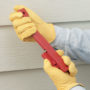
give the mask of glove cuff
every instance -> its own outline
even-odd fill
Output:
[[[49,28],[48,30],[50,35],[49,39],[48,37],[48,42],[50,43],[54,41],[56,37],[55,28],[54,30],[54,25],[52,24],[48,24]]]
[[[74,87],[80,85],[78,86],[83,86],[81,84],[77,83],[73,83],[67,86],[65,86],[58,88],[56,89],[58,90],[69,90]]]
[[[68,87],[64,90],[69,90],[74,87],[80,85],[79,83],[74,83],[70,85],[68,85]]]

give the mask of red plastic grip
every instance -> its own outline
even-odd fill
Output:
[[[60,69],[64,72],[67,72],[68,70],[68,66],[64,64],[63,60],[59,54],[58,56],[58,54],[54,49],[47,41],[38,31],[36,33],[32,35],[32,36],[43,49],[47,51],[43,53],[42,56],[45,60],[46,58],[51,62],[52,66],[54,66]],[[23,8],[24,9],[20,9],[19,12],[22,12],[24,17],[28,17],[29,15],[25,9]]]

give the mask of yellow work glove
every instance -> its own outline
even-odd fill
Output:
[[[61,50],[57,50],[57,52],[61,57],[62,55],[62,59],[63,59],[65,64],[68,65],[69,69],[69,74],[68,72],[66,73],[65,73],[59,69],[55,67],[53,67],[49,61],[50,60],[45,59],[44,62],[44,69],[45,71],[50,77],[54,83],[57,89],[58,90],[69,90],[73,87],[77,85],[79,85],[79,83],[77,83],[76,79],[75,75],[76,77],[77,71],[77,70],[74,63],[72,62],[68,56],[63,56],[64,52]]]
[[[17,35],[18,35],[19,39],[25,41],[34,41],[34,40],[31,36],[38,30],[45,38],[50,44],[53,40],[54,40],[56,35],[55,32],[53,24],[49,24],[45,22],[35,13],[31,10],[22,5],[19,5],[15,6],[14,10],[16,11],[12,13],[11,12],[10,19],[12,22]],[[29,17],[23,17],[23,14],[20,12],[17,11],[23,8],[25,8],[29,15]]]

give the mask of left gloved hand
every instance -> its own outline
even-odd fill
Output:
[[[57,50],[57,52],[61,57],[62,55],[62,59],[63,59],[65,64],[69,67],[69,74],[67,71],[66,73],[55,67],[53,67],[49,61],[50,60],[45,59],[44,62],[44,69],[45,71],[50,77],[54,83],[57,89],[58,90],[69,90],[73,87],[77,85],[79,85],[79,83],[77,83],[76,79],[75,75],[76,77],[77,71],[77,67],[76,69],[75,65],[68,56],[63,56],[64,52],[61,50]]]
[[[14,12],[10,14],[10,20],[11,20],[17,35],[21,41],[22,40],[25,41],[30,42],[34,41],[33,36],[32,38],[33,33],[34,35],[37,30],[38,30],[39,33],[50,43],[55,40],[56,35],[53,24],[49,24],[42,20],[38,15],[28,8],[22,5],[17,5],[17,7],[16,5],[14,9],[15,11]],[[21,12],[17,12],[21,9],[23,9],[24,8],[26,10],[29,15],[28,17],[23,17],[23,14]]]

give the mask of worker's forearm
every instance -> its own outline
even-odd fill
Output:
[[[66,55],[70,56],[72,59],[76,59],[85,61],[86,63],[90,63],[90,30],[83,30],[76,28],[74,28],[71,30],[67,28],[62,28],[57,26],[53,26],[55,27],[56,37],[56,38],[51,44],[52,46],[58,49],[63,49],[64,50]]]
[[[70,90],[87,90],[83,87],[81,86],[77,86],[75,87],[74,87]]]

